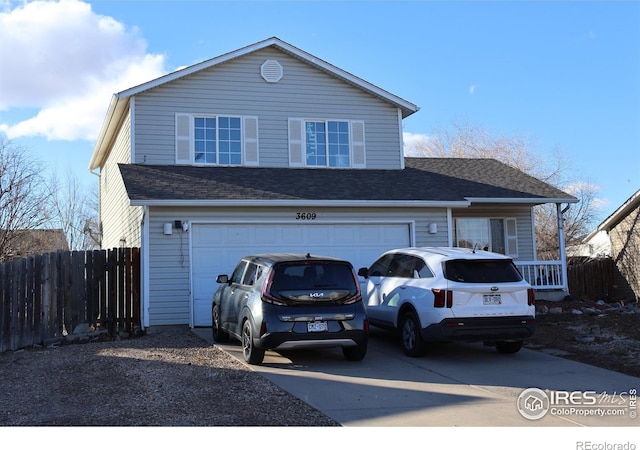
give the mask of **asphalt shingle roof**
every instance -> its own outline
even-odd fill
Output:
[[[432,201],[439,202],[464,201],[469,198],[514,199],[540,199],[541,204],[547,199],[576,200],[571,195],[494,159],[426,158],[405,158],[405,170],[354,170],[294,168],[242,167],[207,167],[172,165],[119,164],[128,195],[131,201],[142,204],[149,201],[256,200],[395,201]]]

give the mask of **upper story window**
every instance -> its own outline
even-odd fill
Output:
[[[194,162],[198,163],[232,165],[242,165],[241,117],[228,117],[220,116],[218,117],[194,117]]]
[[[305,134],[306,166],[350,167],[350,142],[349,123],[346,121],[305,121]]]
[[[343,168],[366,168],[364,121],[354,120],[334,120],[304,119],[290,118],[289,123],[289,164],[293,167],[320,167]]]
[[[516,218],[456,218],[455,223],[455,237],[456,245],[460,247],[482,249],[515,257],[518,256]]]
[[[176,114],[176,164],[243,165],[258,165],[257,117],[217,115]]]

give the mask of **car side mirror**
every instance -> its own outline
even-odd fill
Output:
[[[364,267],[363,267],[358,270],[358,275],[365,278],[368,278],[369,273],[368,272],[368,268]]]
[[[223,274],[216,276],[216,282],[220,284],[224,284],[229,282],[229,280],[228,275],[224,274]]]

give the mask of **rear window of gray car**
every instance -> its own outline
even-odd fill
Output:
[[[324,289],[332,289],[347,290],[356,293],[357,287],[351,266],[347,264],[330,262],[332,263],[292,263],[280,264],[275,267],[271,287],[272,292],[291,290]]]

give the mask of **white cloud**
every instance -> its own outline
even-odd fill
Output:
[[[424,134],[404,132],[403,134],[404,152],[405,156],[422,156],[420,149],[421,146],[423,146],[431,139],[428,135]]]
[[[0,109],[6,112],[3,116],[6,122],[14,108],[35,108],[38,114],[25,120],[0,124],[0,128],[10,138],[41,135],[51,139],[73,140],[80,139],[96,139],[112,94],[165,74],[165,56],[146,53],[146,43],[135,29],[127,29],[125,25],[112,18],[94,13],[89,4],[75,0],[22,2],[17,7],[0,12],[0,53],[2,60],[2,74],[0,78]]]
[[[475,85],[471,85],[469,88],[469,92],[472,96],[475,93],[476,87]]]

